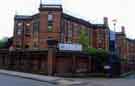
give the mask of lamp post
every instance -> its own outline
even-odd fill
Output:
[[[40,0],[40,6],[42,4],[42,0]]]
[[[116,55],[116,47],[117,49],[116,44],[116,25],[117,21],[118,20],[114,19],[111,21],[113,22],[114,30],[114,52]]]

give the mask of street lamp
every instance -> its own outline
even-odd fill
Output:
[[[117,20],[115,19],[112,20],[114,27],[114,32],[116,32],[116,26]]]
[[[114,19],[111,21],[113,22],[114,30],[114,52],[116,55],[116,25],[117,21],[118,20]]]

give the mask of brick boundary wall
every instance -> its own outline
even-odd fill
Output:
[[[90,73],[94,73],[96,70],[94,62],[93,62],[91,57],[89,55],[79,52],[81,53],[75,52],[64,52],[56,51],[56,53],[53,52],[49,54],[49,51],[47,50],[25,50],[19,49],[21,50],[15,50],[11,51],[7,50],[0,50],[0,68],[3,69],[14,70],[24,72],[35,73],[51,75],[62,76],[67,76],[84,75],[88,75]]]

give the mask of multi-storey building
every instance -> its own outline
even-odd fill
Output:
[[[125,59],[129,61],[129,62],[134,61],[135,61],[135,40],[130,39],[126,37],[125,30],[124,26],[122,26],[122,31],[121,32],[117,32],[116,35],[116,49],[117,53],[121,59]]]
[[[127,50],[128,46],[127,48],[127,43],[125,31],[125,27],[123,25],[121,28],[122,31],[120,32],[116,32],[116,51],[120,58],[123,59],[127,59]]]
[[[89,22],[79,18],[74,17],[63,12],[63,9],[61,5],[47,5],[41,4],[39,9],[39,13],[35,14],[36,15],[29,16],[15,15],[15,20],[14,18],[15,23],[14,28],[14,43],[15,48],[40,48],[40,49],[44,48],[48,48],[47,41],[48,40],[52,39],[56,40],[60,43],[78,43],[80,34],[80,31],[83,29],[88,37],[89,37],[89,43],[91,47],[98,48],[102,48],[108,50],[109,48],[109,31],[107,18],[104,18],[104,24],[93,24]]]
[[[132,40],[127,38],[127,60],[130,62],[134,62],[135,64],[135,40]]]

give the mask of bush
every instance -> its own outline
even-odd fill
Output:
[[[96,57],[98,57],[98,58],[101,62],[105,64],[105,63],[108,59],[109,53],[103,49],[97,49],[97,52]]]
[[[101,63],[105,64],[107,60],[109,55],[108,51],[107,51],[103,49],[89,48],[88,48],[84,50],[86,52],[100,61]]]
[[[96,56],[97,50],[96,48],[88,48],[83,50],[88,53],[92,56]]]

